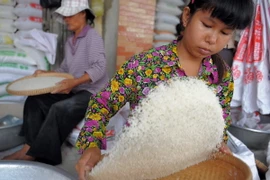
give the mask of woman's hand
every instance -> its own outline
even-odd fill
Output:
[[[62,94],[66,94],[70,93],[70,92],[76,85],[75,80],[73,79],[66,79],[62,80],[63,81],[57,83],[56,89],[55,89],[50,93],[52,94],[56,94],[58,93]]]
[[[227,154],[232,155],[232,153],[230,149],[229,148],[226,143],[222,142],[220,147],[219,150],[221,152]]]
[[[76,165],[76,170],[78,174],[79,178],[79,180],[88,180],[85,178],[87,178],[89,173],[92,169],[101,159],[101,150],[97,147],[93,148],[90,148],[85,150],[83,154],[79,160]]]
[[[46,73],[48,71],[40,70],[36,70],[33,75],[33,76],[37,76],[39,74]]]

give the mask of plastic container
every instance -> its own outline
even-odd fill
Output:
[[[10,149],[24,143],[25,141],[26,140],[22,137],[18,135],[20,131],[23,121],[23,120],[11,115],[7,115],[1,118],[0,119],[0,151],[2,151]]]

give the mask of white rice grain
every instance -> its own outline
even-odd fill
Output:
[[[97,180],[135,180],[156,179],[167,176],[200,162],[208,159],[213,152],[217,150],[217,146],[222,140],[223,132],[225,124],[222,115],[222,109],[215,94],[203,81],[192,78],[184,79],[175,78],[166,83],[162,83],[149,93],[149,94],[137,107],[132,113],[132,116],[129,118],[130,126],[126,127],[124,131],[116,141],[114,146],[106,157],[94,168],[90,174],[90,179]]]

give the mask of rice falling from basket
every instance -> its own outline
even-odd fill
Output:
[[[222,114],[222,109],[214,92],[203,81],[192,78],[183,79],[175,78],[166,83],[162,83],[152,90],[149,94],[132,112],[132,116],[129,118],[130,126],[125,128],[123,132],[116,141],[114,147],[110,150],[109,155],[104,157],[102,161],[95,166],[89,175],[92,180],[132,180],[155,179],[165,177],[193,165],[208,159],[217,148],[222,140],[223,132],[225,125]]]

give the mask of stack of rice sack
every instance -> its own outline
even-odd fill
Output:
[[[28,68],[27,65],[19,64],[20,60],[26,58],[26,54],[21,51],[17,51],[14,47],[14,34],[17,29],[15,28],[14,23],[17,17],[14,13],[14,7],[16,4],[16,0],[0,0],[0,102],[5,101],[9,101],[9,96],[6,91],[6,87],[8,83],[18,78],[25,76]],[[10,101],[18,101],[23,100],[23,97],[13,97]]]
[[[157,3],[155,21],[155,26],[154,43],[154,47],[156,47],[170,43],[171,41],[176,39],[176,25],[179,24],[179,17],[182,12],[180,8],[180,7],[185,5],[185,3],[181,0],[158,0]]]
[[[191,78],[183,79],[177,77],[168,82],[159,84],[156,88],[149,92],[147,98],[143,99],[137,107],[132,111],[129,120],[130,126],[125,128],[123,132],[117,139],[113,147],[103,159],[102,161],[95,166],[89,175],[91,180],[134,180],[157,179],[165,177],[210,158],[213,152],[217,151],[217,148],[222,141],[223,132],[225,125],[222,114],[222,109],[216,96],[213,89],[210,89],[203,81]]]
[[[15,4],[16,4],[15,0],[0,0],[0,48],[13,47],[13,36],[16,29],[13,25],[15,19],[17,18],[15,14],[13,13]]]
[[[40,4],[39,5],[39,0],[17,0],[17,4],[14,9],[14,14],[19,18],[14,22],[14,26],[20,31],[26,31],[34,29],[38,29],[42,30],[42,8]]]
[[[31,58],[23,51],[15,48],[3,49],[0,48],[0,103],[3,102],[21,102],[25,100],[25,97],[21,96],[15,96],[9,95],[6,91],[6,87],[9,83],[25,76],[33,74],[37,68],[35,64],[37,63]]]
[[[17,32],[30,30],[34,28],[42,29],[42,10],[39,4],[39,0],[0,0],[0,65],[0,103],[13,102],[23,102],[26,98],[22,96],[15,96],[9,95],[6,91],[6,86],[11,82],[22,77],[33,74],[36,69],[38,69],[37,64],[37,60],[32,58],[28,52],[27,54],[24,50],[17,48],[14,44],[14,42]]]
[[[14,46],[19,49],[23,50],[31,58],[35,60],[37,68],[43,70],[48,70],[50,69],[50,65],[46,56],[44,52],[43,51],[39,51],[38,48],[35,48],[35,45],[38,44],[38,41],[43,41],[43,37],[47,33],[43,32],[43,13],[41,5],[39,0],[17,0],[17,4],[14,9],[14,14],[19,18],[14,22],[14,26],[17,28],[17,32],[15,33],[14,40]],[[32,30],[37,30],[35,35],[31,34]],[[38,38],[34,38],[34,40],[32,36],[37,36]],[[43,33],[45,34],[39,34],[38,31]],[[28,45],[31,44],[36,44],[32,46]],[[23,44],[20,42],[25,41]]]

